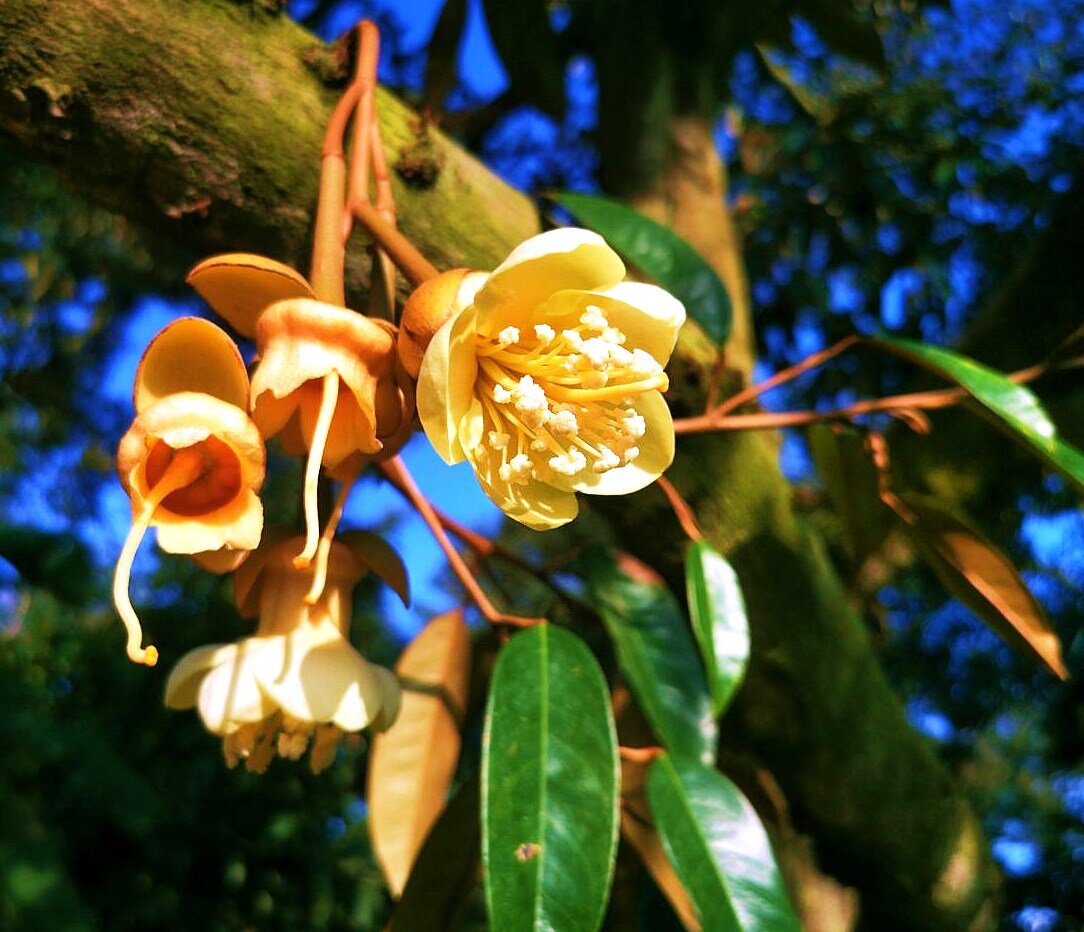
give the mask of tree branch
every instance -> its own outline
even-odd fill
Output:
[[[308,62],[319,62],[327,51],[295,24],[229,0],[0,0],[0,127],[30,155],[53,164],[78,191],[194,251],[253,250],[299,265],[306,255],[323,125],[333,100]],[[987,897],[985,847],[972,816],[927,745],[911,730],[876,661],[866,633],[824,555],[790,509],[790,489],[779,473],[771,435],[683,437],[671,479],[694,508],[705,537],[734,560],[746,591],[753,630],[753,658],[749,676],[725,731],[767,763],[792,802],[796,824],[815,837],[826,866],[863,890],[863,911],[872,928],[964,928]],[[395,179],[402,228],[438,267],[494,267],[514,244],[538,230],[531,202],[488,173],[477,161],[434,133],[439,176],[432,188],[414,189]],[[699,178],[692,172],[673,180],[672,197],[658,202],[694,244],[710,244],[739,311],[739,330],[728,351],[728,364],[748,372],[752,347],[744,275],[730,217],[719,212],[723,182],[715,162]],[[671,585],[681,589],[680,560],[684,538],[659,492],[651,490],[607,510],[626,547],[667,572]],[[688,328],[673,369],[673,404],[689,413],[703,410],[704,387],[717,370],[717,353]],[[393,96],[381,90],[378,101],[390,165],[417,141],[414,118]],[[694,164],[709,151],[711,134],[694,125],[681,133],[681,159]],[[354,268],[349,277],[354,295],[365,280]]]

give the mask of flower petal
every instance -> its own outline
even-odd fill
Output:
[[[562,526],[575,518],[578,512],[578,504],[573,493],[534,479],[529,480],[527,484],[514,486],[506,480],[501,479],[496,470],[475,465],[476,476],[483,491],[506,515],[535,530],[547,530]]]
[[[191,708],[197,704],[199,688],[208,670],[232,660],[238,646],[234,643],[209,645],[189,652],[180,659],[170,672],[165,687],[164,703],[169,708],[181,710]]]
[[[577,491],[598,495],[618,495],[627,494],[640,490],[656,480],[672,464],[675,448],[675,438],[672,418],[669,408],[660,392],[651,391],[637,397],[633,407],[645,418],[646,432],[639,442],[640,455],[630,463],[600,474],[585,469],[572,484]]]
[[[541,310],[540,316],[559,330],[563,319],[568,318],[570,327],[588,305],[596,305],[604,311],[611,325],[626,334],[626,349],[642,349],[664,366],[668,360],[676,343],[678,333],[686,318],[684,305],[665,290],[655,285],[638,282],[622,282],[610,288],[592,291],[566,290],[553,295]]]
[[[225,331],[210,321],[195,317],[185,317],[171,323],[155,336],[141,358],[136,374],[133,395],[134,406],[137,413],[169,395],[184,391],[202,392],[247,411],[249,381],[243,360],[237,347]]]
[[[243,724],[260,721],[273,712],[275,707],[265,697],[257,685],[254,672],[264,660],[270,646],[273,660],[275,645],[269,643],[280,639],[249,638],[236,643],[236,654],[211,670],[200,684],[198,696],[199,713],[207,729],[216,734],[228,734]]]
[[[466,455],[458,437],[459,424],[474,402],[474,386],[478,371],[475,332],[476,319],[472,310],[468,309],[444,323],[434,336],[423,358],[417,389],[417,411],[423,427],[437,453],[449,464],[462,461]]]
[[[189,272],[186,280],[207,302],[220,315],[240,334],[247,337],[255,337],[259,316],[271,303],[290,298],[315,298],[314,293],[306,280],[295,270],[277,261],[253,254],[235,253],[212,256],[202,261]]]
[[[401,686],[398,678],[392,671],[377,665],[370,665],[372,670],[379,682],[382,702],[379,712],[369,725],[375,733],[385,731],[392,726],[398,717],[401,705]]]
[[[348,731],[355,731],[365,727],[379,711],[381,702],[380,681],[374,676],[372,667],[345,639],[334,624],[326,620],[315,624],[303,623],[286,637],[287,647],[283,666],[262,662],[255,666],[255,675],[264,694],[287,713],[301,720],[318,723],[333,722]]]
[[[253,550],[259,544],[263,525],[263,509],[259,496],[249,488],[242,488],[236,497],[224,506],[210,513],[189,518],[174,517],[167,523],[157,523],[157,539],[159,547],[167,553],[191,554],[227,548],[234,550]]]
[[[535,321],[536,308],[555,292],[567,289],[604,289],[612,287],[624,278],[625,268],[619,256],[596,233],[578,228],[560,228],[537,235],[520,244],[490,276],[475,296],[475,305],[479,312],[479,327],[485,334],[494,334],[508,325],[523,327]]]

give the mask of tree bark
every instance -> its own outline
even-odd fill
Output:
[[[50,162],[74,188],[190,250],[255,250],[304,267],[321,136],[333,96],[316,74],[328,51],[294,24],[252,6],[221,0],[0,0],[0,126],[31,156]],[[733,560],[743,581],[753,626],[753,661],[747,682],[725,725],[727,740],[756,754],[771,769],[791,800],[796,825],[813,836],[826,866],[863,893],[863,920],[869,928],[962,929],[975,925],[988,896],[988,860],[978,824],[925,742],[911,730],[875,659],[868,636],[817,541],[791,510],[789,487],[777,469],[777,440],[767,433],[684,438],[671,475],[693,503],[708,538]],[[438,266],[494,267],[514,244],[538,230],[532,204],[439,134],[430,130],[421,149],[412,113],[384,91],[378,100],[390,163],[429,156],[440,170],[435,184],[421,190],[395,178],[402,228]],[[682,143],[686,153],[645,209],[671,220],[716,264],[741,315],[728,361],[748,373],[754,346],[739,248],[723,202],[724,180],[704,128],[689,124]],[[624,545],[660,568],[679,592],[682,539],[658,492],[649,490],[607,511]],[[674,405],[700,405],[715,352],[689,327],[674,367]],[[351,276],[355,295],[365,279],[356,269]]]

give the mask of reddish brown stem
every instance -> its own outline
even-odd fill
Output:
[[[879,412],[893,415],[899,411],[909,409],[932,410],[951,407],[971,396],[961,387],[891,396],[857,402],[849,406],[824,412],[800,411],[719,416],[715,411],[695,417],[674,420],[675,434],[687,434],[717,431],[778,429],[839,420],[850,420],[858,416]],[[1019,384],[1027,383],[1049,372],[1082,365],[1084,358],[1076,358],[1054,365],[1042,364],[1009,374],[1007,378]]]
[[[416,286],[437,276],[439,272],[406,237],[386,221],[376,207],[363,201],[357,201],[351,204],[351,209],[356,219],[368,230],[380,247],[386,251],[411,285]]]
[[[764,393],[777,387],[826,362],[860,342],[860,337],[853,335],[847,337],[830,347],[812,355],[792,366],[755,385],[750,386],[727,399],[706,413],[721,416],[726,414]]]
[[[659,488],[665,495],[684,533],[693,541],[703,541],[703,535],[699,527],[692,509],[669,480],[664,476],[660,476],[656,481]]]
[[[435,509],[417,485],[400,457],[396,456],[379,465],[381,470],[390,481],[403,492],[426,523],[457,577],[486,619],[494,625],[509,625],[517,627],[526,627],[545,623],[544,619],[508,615],[500,612],[494,606],[461,556],[450,541]]]
[[[664,753],[664,749],[657,746],[639,748],[619,746],[619,755],[622,760],[638,763],[649,763],[653,761]]]

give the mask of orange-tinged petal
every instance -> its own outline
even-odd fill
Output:
[[[268,309],[258,322],[257,339],[260,361],[252,377],[251,402],[257,423],[269,430],[278,424],[280,430],[287,422],[267,398],[284,399],[311,383],[320,381],[332,371],[337,372],[345,388],[351,394],[360,414],[352,418],[349,429],[354,432],[354,444],[360,452],[376,452],[382,448],[377,431],[377,399],[383,383],[395,385],[395,327],[346,309],[311,300],[298,299],[279,302]],[[299,403],[303,431],[309,416],[302,399]],[[399,428],[398,415],[393,429]]]
[[[225,331],[210,321],[194,317],[185,317],[171,323],[156,335],[145,351],[137,369],[133,394],[134,407],[137,413],[168,396],[180,392],[199,392],[212,396],[247,410],[249,385],[248,375],[239,350]]]
[[[260,316],[271,304],[284,299],[315,297],[313,290],[306,280],[295,270],[274,260],[254,254],[233,253],[213,256],[202,261],[189,272],[186,280],[207,302],[220,315],[240,334],[247,337],[255,337]]]

